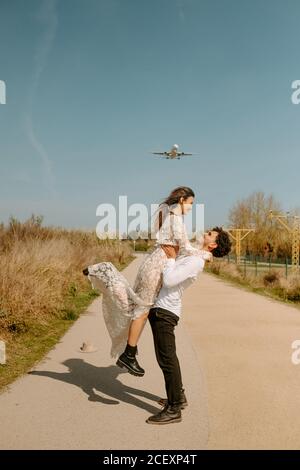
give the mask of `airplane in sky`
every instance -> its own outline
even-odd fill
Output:
[[[162,156],[163,158],[170,159],[180,159],[180,157],[185,156],[198,155],[200,154],[192,153],[187,153],[179,151],[179,146],[176,144],[175,143],[169,151],[159,152],[152,152],[152,154]]]

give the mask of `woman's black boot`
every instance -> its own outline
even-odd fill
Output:
[[[145,370],[139,366],[137,359],[136,361],[137,346],[130,346],[128,343],[124,351],[119,358],[116,363],[119,367],[126,368],[130,374],[141,377],[145,374]]]

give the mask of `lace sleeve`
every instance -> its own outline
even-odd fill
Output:
[[[174,239],[179,244],[180,254],[184,254],[195,255],[199,254],[199,249],[193,246],[189,240],[187,235],[186,228],[181,216],[172,215],[171,219],[171,223],[172,233]]]

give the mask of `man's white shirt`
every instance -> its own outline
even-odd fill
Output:
[[[182,297],[184,289],[191,285],[197,278],[198,274],[203,271],[205,261],[200,255],[191,255],[189,256],[183,256],[176,259],[171,258],[167,260],[163,273],[163,284],[158,296],[153,306],[163,308],[170,311],[180,317],[181,313]]]

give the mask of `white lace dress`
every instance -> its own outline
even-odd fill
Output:
[[[93,287],[102,293],[102,307],[104,319],[112,344],[110,353],[112,357],[118,356],[124,349],[127,342],[128,332],[131,320],[137,318],[144,313],[148,313],[157,296],[162,284],[162,273],[167,259],[166,255],[160,244],[179,245],[179,255],[199,254],[205,259],[209,259],[209,253],[198,249],[192,246],[189,241],[183,221],[181,216],[171,214],[165,220],[157,237],[157,241],[152,252],[146,255],[139,268],[133,288],[130,285],[125,277],[115,267],[111,262],[104,262],[88,266],[89,273],[88,277]]]
[[[111,340],[111,348],[110,353],[112,357],[119,356],[126,346],[129,327],[132,319],[132,308],[138,305],[142,306],[147,309],[149,305],[145,304],[135,293],[126,279],[115,267],[111,262],[102,262],[97,264],[88,266],[89,275],[88,276],[93,288],[98,290],[102,295],[102,310],[105,323],[107,329]]]
[[[195,247],[190,243],[182,216],[169,213],[168,212],[161,227],[156,233],[156,243],[153,250],[145,257],[138,271],[133,288],[134,291],[146,304],[153,305],[155,300],[162,285],[162,273],[166,263],[167,257],[161,245],[166,245],[179,246],[179,251],[178,255],[187,255],[200,254],[201,250]],[[137,305],[132,307],[132,317],[135,319],[150,310]]]

